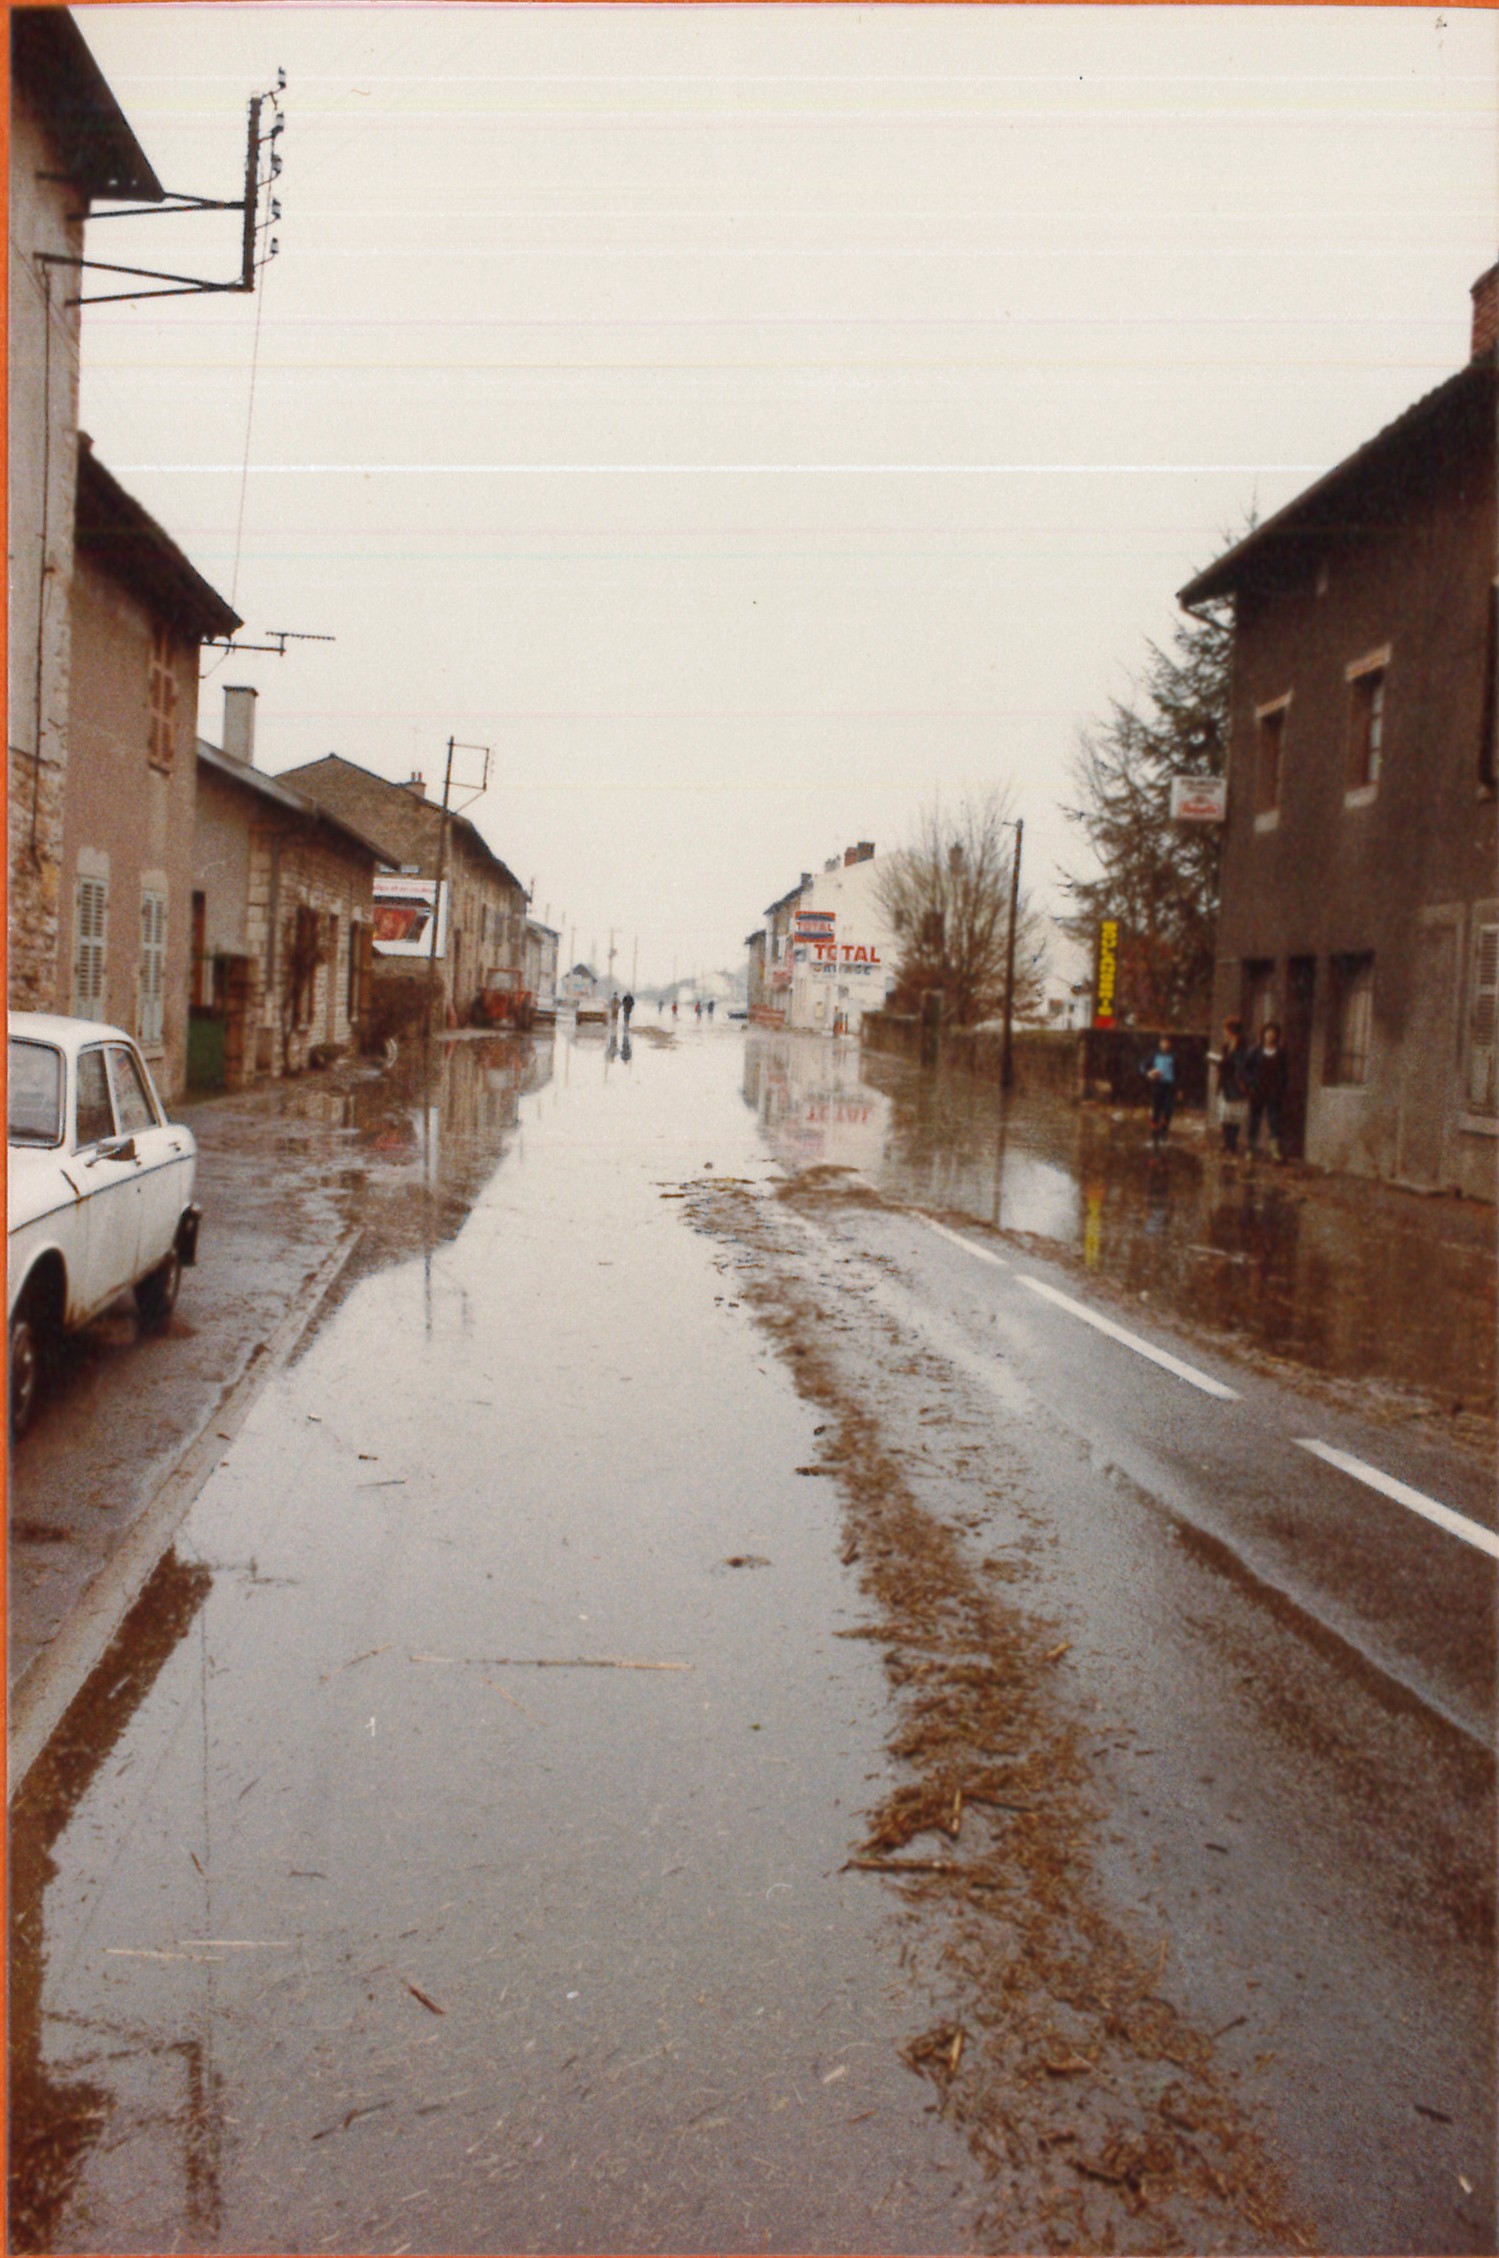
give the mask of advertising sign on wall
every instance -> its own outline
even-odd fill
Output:
[[[1227,781],[1223,777],[1177,778],[1170,780],[1170,816],[1173,821],[1188,823],[1220,823],[1226,819]]]
[[[1118,920],[1104,919],[1099,924],[1096,956],[1094,1024],[1099,1027],[1113,1027],[1119,933]]]
[[[373,883],[373,950],[378,955],[395,958],[428,958],[434,953],[433,916],[436,881],[409,875],[376,874]],[[436,922],[435,953],[441,958],[446,952],[448,889],[444,884],[441,912]]]

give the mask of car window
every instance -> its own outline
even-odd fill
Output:
[[[53,1046],[22,1039],[8,1040],[8,1143],[20,1145],[56,1145],[62,1140],[62,1056]]]
[[[76,1143],[81,1150],[115,1134],[115,1128],[106,1071],[104,1050],[101,1046],[84,1050],[77,1060]]]
[[[132,1053],[115,1044],[108,1052],[116,1115],[121,1135],[130,1135],[156,1126],[156,1118],[138,1066]]]

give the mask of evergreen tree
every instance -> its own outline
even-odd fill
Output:
[[[1172,779],[1223,775],[1226,766],[1230,723],[1231,616],[1220,609],[1178,621],[1168,650],[1153,643],[1131,701],[1112,701],[1109,718],[1081,732],[1071,772],[1078,802],[1063,811],[1083,829],[1099,868],[1095,875],[1064,874],[1064,887],[1074,907],[1063,927],[1091,946],[1101,918],[1119,920],[1119,982],[1116,1011],[1140,1023],[1182,1028],[1207,1026],[1211,1003],[1223,825],[1173,823],[1169,810]]]

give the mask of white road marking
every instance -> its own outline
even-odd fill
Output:
[[[1008,1261],[959,1233],[928,1218],[924,1218],[929,1229],[976,1258],[1003,1270],[1012,1267]]]
[[[1492,1557],[1499,1558],[1499,1535],[1352,1455],[1316,1440],[1296,1437],[1299,1446],[1357,1480],[1401,1504]]]
[[[1032,1276],[1021,1275],[1018,1282],[1113,1339],[1214,1398],[1227,1401],[1238,1400],[1238,1392],[1201,1370],[1172,1355],[1048,1284]]]

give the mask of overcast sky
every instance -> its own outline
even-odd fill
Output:
[[[1073,738],[1172,627],[1174,592],[1255,504],[1274,509],[1468,357],[1469,285],[1492,259],[1499,228],[1495,14],[1384,8],[485,6],[82,6],[76,16],[164,183],[201,194],[238,194],[247,95],[288,71],[279,253],[258,299],[205,296],[86,313],[82,418],[100,453],[256,630],[322,630],[338,641],[216,666],[203,685],[203,733],[218,739],[224,682],[258,686],[261,762],[273,772],[334,749],[387,775],[440,778],[447,735],[494,747],[491,786],[473,817],[581,954],[639,938],[641,983],[739,960],[766,904],[856,838],[898,845],[930,798],[1008,781],[1040,893],[1080,846],[1060,814]],[[163,218],[93,227],[92,254],[226,276],[238,263],[232,220]],[[241,486],[257,322],[259,344],[241,534]]]

